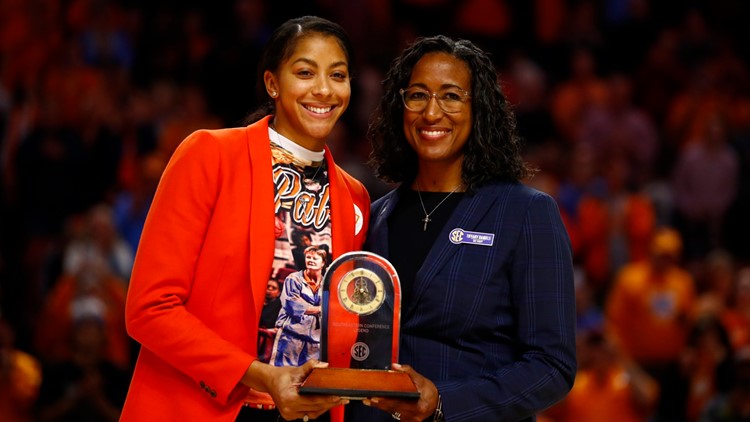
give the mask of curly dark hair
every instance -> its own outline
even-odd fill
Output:
[[[472,132],[463,150],[462,179],[468,190],[473,190],[482,185],[496,180],[517,182],[534,173],[521,158],[522,142],[516,130],[516,119],[498,81],[496,69],[488,54],[468,40],[454,40],[445,36],[420,37],[409,46],[394,61],[383,82],[384,94],[373,115],[368,133],[373,149],[369,162],[379,178],[387,182],[412,182],[416,176],[418,166],[416,153],[407,142],[403,128],[403,116],[404,106],[398,89],[407,87],[415,65],[425,54],[437,52],[447,53],[466,63],[471,73]]]
[[[266,91],[263,74],[267,70],[275,72],[279,69],[280,65],[292,55],[296,47],[301,40],[312,35],[321,35],[335,37],[342,49],[351,68],[354,58],[354,50],[350,39],[345,30],[338,24],[323,18],[315,16],[304,16],[288,20],[275,29],[265,46],[258,64],[258,76],[256,84],[256,96],[264,101],[260,106],[244,119],[244,124],[252,124],[267,115],[275,113],[275,103]]]

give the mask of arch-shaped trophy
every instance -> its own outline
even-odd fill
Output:
[[[419,393],[408,375],[391,369],[391,363],[398,362],[401,302],[400,282],[395,268],[387,259],[374,253],[362,251],[345,253],[332,262],[324,277],[322,291],[321,361],[328,362],[329,368],[315,368],[300,388],[300,394],[333,394],[355,399],[375,397],[419,398]]]

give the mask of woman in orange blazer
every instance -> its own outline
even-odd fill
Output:
[[[128,333],[142,345],[122,415],[121,421],[235,421],[250,388],[269,394],[280,415],[286,419],[314,419],[331,408],[348,402],[336,396],[298,396],[296,386],[318,362],[313,360],[300,367],[274,367],[258,361],[256,348],[260,315],[277,245],[280,185],[287,179],[277,178],[279,147],[270,141],[283,137],[301,148],[321,155],[325,175],[320,196],[315,198],[317,215],[329,222],[332,257],[361,248],[368,223],[369,197],[364,187],[335,164],[325,141],[349,102],[351,50],[349,40],[338,24],[310,16],[288,21],[275,31],[260,62],[264,87],[270,98],[265,117],[246,127],[197,131],[184,140],[174,153],[160,181],[140,240],[125,307]]]

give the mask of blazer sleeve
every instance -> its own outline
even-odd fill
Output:
[[[186,302],[201,298],[191,298],[191,290],[195,281],[195,272],[221,183],[220,169],[222,157],[218,140],[207,131],[199,131],[190,136],[178,147],[163,174],[146,221],[137,253],[128,292],[126,307],[126,322],[128,333],[145,348],[201,385],[210,385],[216,400],[226,403],[249,365],[255,358],[218,334],[212,328],[186,308]]]

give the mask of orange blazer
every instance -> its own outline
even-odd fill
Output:
[[[248,389],[238,382],[255,359],[259,319],[274,253],[274,192],[268,123],[270,116],[247,127],[197,131],[184,140],[176,150],[163,174],[144,227],[133,270],[126,303],[126,322],[128,333],[142,345],[120,421],[234,421]],[[364,186],[337,166],[326,147],[325,156],[329,166],[333,258],[349,251],[361,249],[368,225],[369,196]]]

